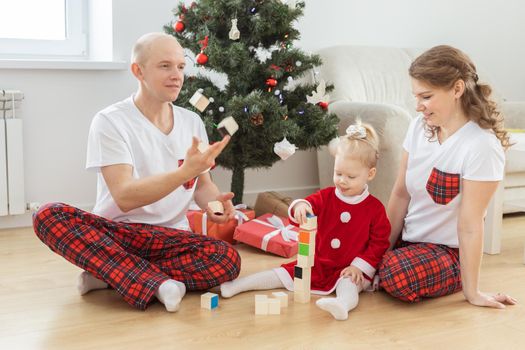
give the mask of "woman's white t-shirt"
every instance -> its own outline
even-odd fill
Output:
[[[97,198],[93,213],[111,220],[127,222],[145,223],[169,227],[186,228],[185,214],[192,199],[197,179],[188,182],[157,202],[124,213],[119,208],[112,197],[100,171],[100,167],[117,164],[130,164],[133,168],[133,177],[137,179],[173,171],[181,166],[186,154],[192,143],[192,136],[196,136],[204,142],[209,143],[203,122],[197,114],[180,107],[173,106],[174,123],[172,131],[167,135],[163,133],[142,114],[133,101],[133,96],[110,106],[96,114],[92,122],[88,140],[86,169],[97,171]]]
[[[452,247],[458,247],[457,227],[459,208],[462,197],[463,180],[484,181],[499,181],[503,179],[505,158],[503,149],[499,141],[491,130],[482,129],[477,123],[469,121],[441,144],[437,141],[429,141],[425,133],[425,124],[422,116],[418,116],[410,124],[403,146],[408,153],[408,160],[406,176],[406,187],[410,196],[410,200],[402,234],[403,240],[411,242],[426,242],[442,244]]]

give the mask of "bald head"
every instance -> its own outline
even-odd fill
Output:
[[[132,50],[131,63],[145,64],[152,54],[154,52],[158,49],[165,47],[168,45],[173,46],[183,51],[182,47],[174,37],[170,35],[164,33],[158,32],[152,32],[154,33],[149,33],[142,36],[137,40]]]

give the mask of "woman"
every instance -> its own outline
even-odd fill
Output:
[[[467,300],[473,305],[505,308],[504,303],[515,304],[516,300],[508,295],[499,293],[494,295],[479,291],[479,280],[482,251],[484,215],[489,202],[504,174],[504,149],[509,148],[509,137],[503,127],[503,119],[490,97],[491,89],[488,85],[479,83],[475,65],[462,51],[449,46],[437,46],[425,52],[414,61],[409,70],[418,111],[422,114],[412,121],[403,145],[404,149],[399,173],[388,204],[387,211],[392,227],[390,242],[392,250],[386,253],[381,264],[379,273],[381,286],[391,295],[402,300],[416,302],[425,297],[436,297],[451,294],[462,289]]]

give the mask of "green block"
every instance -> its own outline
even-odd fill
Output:
[[[299,255],[308,256],[309,256],[310,245],[309,244],[305,244],[299,243],[299,246],[298,251]]]

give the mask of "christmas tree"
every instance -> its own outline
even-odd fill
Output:
[[[309,55],[294,47],[293,43],[301,35],[292,25],[303,13],[304,3],[291,0],[200,0],[187,7],[181,2],[174,10],[175,19],[163,28],[167,33],[176,37],[184,48],[194,54],[196,64],[200,67],[198,74],[185,77],[185,83],[176,103],[198,113],[204,121],[211,143],[222,138],[215,126],[225,117],[232,116],[239,125],[239,129],[216,161],[218,165],[233,170],[231,191],[235,193],[234,203],[242,202],[245,169],[252,168],[270,167],[281,158],[273,151],[276,145],[283,160],[298,148],[302,150],[327,144],[336,134],[338,119],[334,114],[327,113],[328,97],[325,93],[330,91],[332,86],[325,87],[324,81],[298,85],[295,80],[306,74],[315,74],[313,69],[322,63],[318,55]],[[197,107],[189,101],[197,93],[201,93],[209,104]],[[210,71],[216,72],[214,79],[210,79]]]

